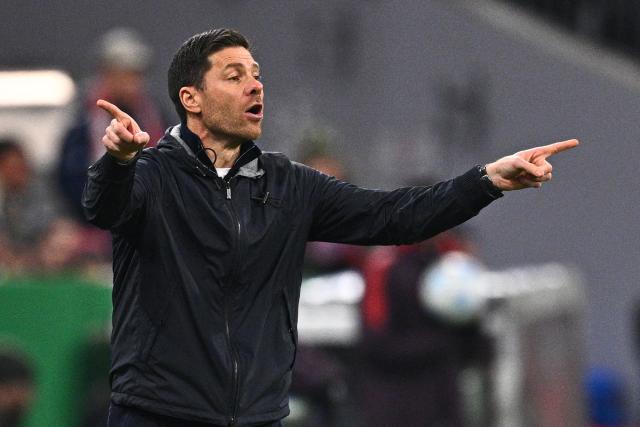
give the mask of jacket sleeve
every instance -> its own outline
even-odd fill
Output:
[[[497,198],[486,190],[481,181],[481,172],[475,167],[462,175],[429,187],[406,187],[391,191],[371,190],[358,187],[329,177],[311,169],[309,180],[313,181],[310,207],[313,206],[313,217],[309,240],[368,245],[409,244],[421,241],[460,224],[478,214],[481,209]]]
[[[118,163],[116,159],[107,153],[88,169],[88,179],[83,192],[82,201],[83,210],[88,221],[97,226],[104,229],[121,229],[136,225],[143,217],[149,200],[153,200],[153,194],[157,193],[155,180],[150,176],[153,172],[148,160],[140,152],[132,161],[126,164]]]

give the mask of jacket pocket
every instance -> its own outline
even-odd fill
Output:
[[[253,202],[266,207],[281,208],[284,204],[283,199],[278,198],[274,197],[271,193],[267,191],[266,193],[258,195],[252,195],[251,198]]]
[[[294,365],[296,359],[297,353],[297,341],[298,343],[297,329],[288,296],[285,290],[282,290],[282,292],[287,318],[287,323],[288,333],[290,338],[293,345],[293,356],[290,365],[290,369],[292,369]]]

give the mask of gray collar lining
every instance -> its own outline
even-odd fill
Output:
[[[264,170],[259,167],[258,162],[257,158],[239,168],[236,176],[242,176],[250,178],[256,178],[260,177],[264,174]],[[172,127],[169,133],[172,137],[176,139],[185,150],[189,156],[195,159],[196,157],[192,150],[180,136],[180,124]]]

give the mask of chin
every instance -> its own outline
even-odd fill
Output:
[[[262,130],[260,128],[258,129],[254,129],[248,130],[248,132],[246,134],[246,138],[249,139],[254,140],[258,139],[261,135],[262,134]]]

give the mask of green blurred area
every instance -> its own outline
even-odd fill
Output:
[[[86,403],[90,387],[97,382],[107,383],[109,357],[107,345],[112,306],[111,301],[111,289],[101,284],[88,282],[74,277],[12,279],[0,284],[0,347],[16,349],[27,357],[34,375],[35,394],[30,411],[24,424],[25,427],[78,427]]]

